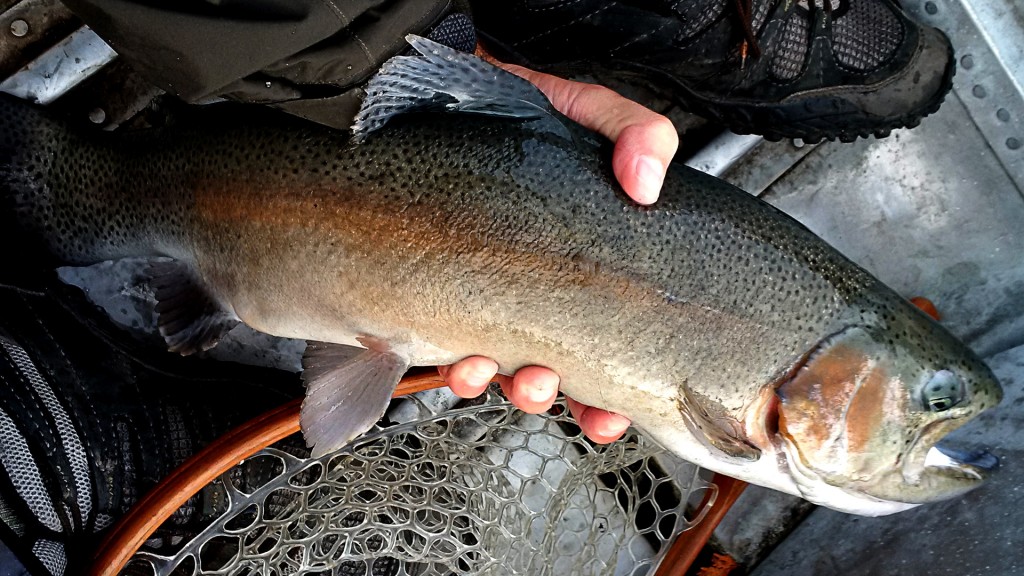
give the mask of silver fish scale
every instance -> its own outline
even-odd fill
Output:
[[[624,440],[603,448],[586,442],[565,411],[557,416],[524,415],[490,391],[482,405],[436,414],[428,406],[410,398],[419,415],[406,423],[378,428],[350,447],[319,459],[299,458],[279,449],[269,447],[221,478],[228,492],[228,509],[196,537],[176,545],[176,552],[138,551],[126,570],[131,574],[168,574],[181,569],[197,574],[357,574],[389,576],[462,573],[491,574],[652,575],[678,532],[696,525],[705,513],[692,508],[712,485],[699,477],[696,467],[676,460],[655,443],[631,431]]]

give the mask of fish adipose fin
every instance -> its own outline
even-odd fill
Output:
[[[394,117],[405,113],[429,111],[461,112],[524,119],[549,118],[558,124],[560,130],[569,135],[558,114],[540,90],[526,80],[499,68],[473,55],[464,53],[416,35],[407,35],[406,40],[421,54],[417,56],[397,56],[386,62],[366,86],[366,96],[351,128],[356,140],[381,127]]]
[[[745,461],[757,461],[760,457],[761,451],[743,438],[742,428],[739,422],[729,416],[712,414],[705,406],[686,386],[681,386],[682,393],[678,400],[678,407],[688,428],[694,436],[703,440],[712,448],[720,452],[730,459]]]
[[[406,360],[392,352],[310,341],[307,346],[303,361],[303,379],[307,388],[301,410],[300,424],[308,446],[312,447],[312,457],[319,457],[337,450],[368,430],[382,417],[402,376],[410,364]]]
[[[225,309],[208,291],[189,265],[174,260],[153,262],[149,268],[151,283],[157,301],[158,327],[170,351],[188,355],[214,347],[223,335],[241,322],[232,312]]]

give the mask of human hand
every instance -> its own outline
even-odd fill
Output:
[[[657,200],[667,169],[678,147],[678,133],[669,119],[603,86],[572,81],[515,65],[493,62],[497,65],[531,82],[541,90],[557,110],[574,121],[604,136],[615,143],[612,161],[615,176],[626,193],[636,202],[645,205],[652,204]]]
[[[678,146],[678,135],[672,123],[666,118],[602,86],[571,81],[518,66],[493,62],[537,85],[557,109],[571,119],[615,142],[613,157],[613,170],[620,184],[629,196],[641,204],[651,204],[658,198],[668,165]],[[499,381],[507,398],[516,406],[527,413],[542,413],[550,408],[556,396],[559,382],[558,374],[549,369],[537,366],[524,367],[512,377],[496,375],[498,364],[487,357],[473,356],[449,366],[438,367],[454,394],[466,398],[477,397],[491,381]],[[584,405],[567,397],[568,407],[585,435],[597,443],[610,443],[621,437],[631,422],[621,415]]]
[[[543,413],[550,409],[556,397],[559,384],[559,376],[550,369],[538,366],[530,366],[520,369],[512,377],[496,374],[498,366],[494,360],[480,356],[472,356],[449,366],[439,366],[438,370],[455,394],[464,398],[473,398],[483,393],[489,383],[495,381],[500,384],[505,395],[517,408],[532,414]],[[568,407],[584,434],[596,443],[603,444],[613,442],[622,436],[630,424],[630,420],[616,413],[584,405],[566,397]]]

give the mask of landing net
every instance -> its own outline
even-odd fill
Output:
[[[244,461],[205,489],[215,491],[213,520],[200,534],[187,538],[164,529],[133,557],[125,574],[235,574],[381,576],[471,574],[652,575],[677,534],[697,524],[718,492],[697,467],[676,458],[631,428],[624,439],[603,447],[587,441],[560,402],[548,415],[526,415],[490,391],[478,404],[450,409],[438,405],[436,391],[395,402],[387,421],[338,453],[311,460],[297,435]]]

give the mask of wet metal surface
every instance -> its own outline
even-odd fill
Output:
[[[766,189],[781,178],[820,144],[807,144],[800,140],[785,140],[777,142],[762,140],[740,159],[734,161],[718,176],[756,196],[762,196]]]
[[[52,107],[67,113],[72,118],[87,119],[90,124],[101,127],[105,130],[112,130],[130,120],[145,124],[139,116],[163,91],[149,83],[136,73],[123,59],[115,60],[59,98]]]
[[[906,297],[923,296],[932,300],[944,316],[944,324],[984,357],[1024,343],[1024,318],[1011,312],[1024,310],[1024,233],[1024,199],[970,121],[959,99],[952,95],[937,114],[924,120],[917,129],[898,131],[884,140],[862,140],[850,145],[832,143],[821,145],[766,191],[763,198],[793,216]]]
[[[15,72],[21,64],[38,56],[51,46],[80,26],[80,21],[58,0],[26,0],[8,8],[0,7],[0,79]]]
[[[687,160],[686,165],[714,176],[720,177],[753,150],[766,142],[763,138],[757,135],[740,135],[729,132],[724,132]]]
[[[951,38],[957,53],[958,70],[954,82],[954,92],[960,97],[977,129],[985,136],[996,156],[1018,188],[1024,189],[1024,5],[1018,0],[911,0],[903,4],[923,22],[943,29]]]
[[[1021,458],[1024,452],[1024,257],[1024,199],[958,98],[951,95],[937,115],[928,118],[915,130],[899,131],[882,141],[861,141],[851,145],[823,144],[767,191],[764,198],[793,215],[906,296],[924,296],[932,300],[944,317],[944,324],[986,358],[1001,379],[1007,396],[1001,405],[955,435],[969,446],[988,448],[1001,458],[1002,467],[987,485],[957,501],[937,503],[885,518],[867,519],[815,509],[754,573],[758,576],[778,576],[794,574],[1018,574],[1023,570],[1024,516]],[[783,516],[793,509],[785,506],[762,514]],[[748,539],[732,542],[739,552]]]
[[[44,105],[51,103],[115,59],[116,53],[92,31],[87,28],[80,28],[27,66],[13,75],[0,82],[0,91]]]

